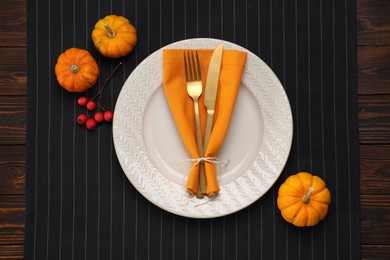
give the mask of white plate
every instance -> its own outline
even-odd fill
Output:
[[[146,199],[165,210],[181,216],[196,218],[209,218],[223,216],[241,210],[256,201],[272,187],[283,169],[288,157],[292,143],[293,127],[291,108],[283,86],[269,67],[258,57],[249,51],[235,44],[220,40],[203,38],[184,40],[171,44],[153,53],[140,64],[127,79],[120,93],[116,104],[113,125],[113,138],[117,156],[126,176],[134,186]],[[247,61],[234,111],[226,138],[218,156],[221,161],[230,161],[227,166],[218,167],[220,193],[214,198],[201,200],[188,196],[185,186],[191,164],[185,160],[189,157],[183,145],[166,101],[162,84],[163,69],[162,64],[162,50],[180,48],[215,48],[220,41],[224,43],[226,49],[235,49],[247,52]]]

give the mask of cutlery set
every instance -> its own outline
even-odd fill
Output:
[[[199,198],[203,198],[206,193],[206,182],[204,164],[201,159],[204,156],[211,133],[214,115],[214,111],[216,100],[222,57],[224,45],[221,42],[216,48],[213,53],[209,64],[204,95],[204,104],[207,110],[206,128],[205,130],[204,142],[203,144],[202,139],[199,112],[199,98],[202,94],[202,82],[200,65],[198,53],[197,51],[187,52],[184,53],[184,66],[187,90],[188,95],[192,98],[194,105],[196,132],[197,147],[200,159],[199,185],[196,197]]]

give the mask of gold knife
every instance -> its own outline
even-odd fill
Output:
[[[205,153],[211,132],[214,114],[214,110],[216,99],[218,87],[219,78],[222,56],[224,47],[222,43],[217,46],[212,55],[209,65],[206,82],[204,100],[204,104],[207,109],[207,117],[205,133],[204,139],[203,150]],[[202,198],[202,195],[207,193],[206,190],[206,181],[204,168],[204,164],[201,164],[200,174],[199,179],[199,183],[198,198]],[[202,158],[204,155],[202,153]]]
[[[214,51],[210,61],[207,76],[205,90],[204,103],[207,110],[207,117],[205,133],[204,140],[204,152],[205,152],[208,144],[211,133],[213,121],[218,86],[220,71],[222,56],[224,47],[221,42]]]

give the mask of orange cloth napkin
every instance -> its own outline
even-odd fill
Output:
[[[163,85],[166,97],[177,128],[188,153],[190,157],[195,159],[202,157],[197,151],[195,118],[193,101],[187,93],[184,69],[184,49],[167,49],[163,51]],[[224,50],[222,59],[219,84],[212,131],[207,148],[203,157],[216,157],[223,142],[227,132],[231,116],[233,111],[236,98],[241,82],[242,74],[245,66],[247,53],[234,50]],[[199,100],[200,121],[201,125],[203,139],[205,130],[207,111],[204,105],[204,97],[208,67],[213,51],[208,49],[202,49],[198,51],[201,66],[201,70],[203,87],[203,92]],[[217,171],[214,163],[204,161],[207,191],[207,195],[211,196],[219,192],[219,185],[217,179]],[[187,184],[187,189],[190,194],[196,194],[198,189],[199,171],[200,163],[193,162],[193,167],[189,173]],[[223,160],[229,158],[220,158]]]

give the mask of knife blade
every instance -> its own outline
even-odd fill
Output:
[[[219,43],[213,53],[209,65],[207,76],[205,89],[204,104],[207,109],[207,113],[206,126],[204,140],[204,153],[206,150],[211,133],[215,106],[218,87],[219,78],[221,65],[223,50],[224,48],[223,43]]]

